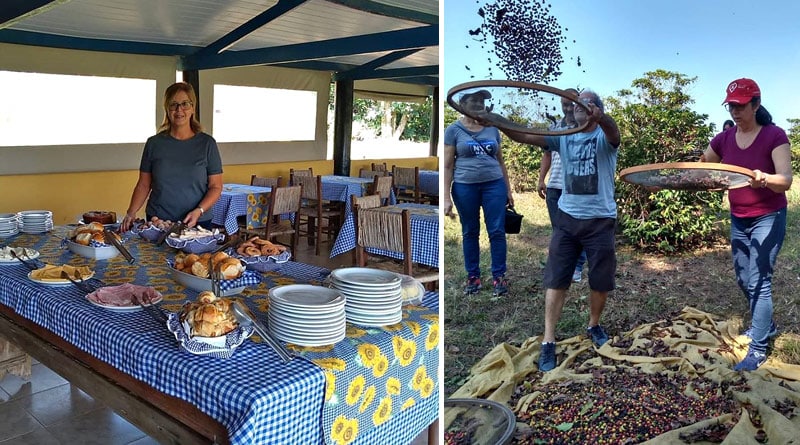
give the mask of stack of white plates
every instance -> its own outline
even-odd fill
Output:
[[[4,238],[8,237],[13,236],[19,233],[19,226],[18,219],[16,214],[6,213],[2,213],[0,216],[0,238]]]
[[[344,339],[346,330],[345,299],[338,291],[324,287],[309,285],[287,285],[271,288],[269,292],[270,303],[268,317],[268,328],[273,335],[281,340],[302,346],[322,346],[336,343]]]
[[[399,323],[402,319],[402,296],[401,279],[397,274],[387,271],[365,268],[345,268],[333,270],[330,277],[330,284],[346,298],[346,312],[347,320],[353,323],[365,326],[383,326]]]
[[[28,210],[17,213],[21,226],[20,230],[24,233],[29,233],[31,234],[48,232],[53,229],[53,225],[52,212],[47,210]]]

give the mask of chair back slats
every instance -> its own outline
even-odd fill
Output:
[[[393,185],[393,177],[389,176],[379,176],[374,178],[373,188],[372,192],[377,193],[380,197],[383,203],[387,204],[390,198]]]
[[[385,162],[381,163],[373,163],[375,162],[371,163],[371,169],[374,171],[379,171],[386,172],[387,170],[387,165]]]
[[[295,177],[296,181],[296,185],[302,185],[303,188],[302,193],[302,198],[310,200],[319,200],[321,193],[321,176],[299,176]]]
[[[265,187],[269,187],[273,188],[281,186],[282,178],[281,176],[275,177],[262,177],[255,175],[251,175],[251,181],[250,185],[254,186]]]
[[[279,215],[289,213],[294,213],[298,211],[300,207],[302,188],[299,184],[296,186],[278,187],[272,190],[271,207],[271,211],[272,215]]]
[[[400,213],[389,212],[373,209],[365,209],[363,208],[358,210],[358,244],[365,248],[374,248],[398,252],[405,252],[404,234],[409,231],[403,229],[409,225],[403,223],[410,218],[407,209]]]
[[[297,185],[296,178],[301,177],[309,177],[313,176],[313,171],[311,167],[307,169],[290,169],[290,185]]]
[[[380,207],[381,205],[381,196],[377,194],[363,196],[359,197],[354,194],[351,197],[351,207],[353,211],[357,211],[357,209],[366,209]]]
[[[362,178],[373,178],[377,176],[386,176],[388,172],[384,171],[371,170],[363,169],[363,168],[359,170],[359,177]]]

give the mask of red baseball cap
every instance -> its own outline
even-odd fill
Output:
[[[741,78],[733,81],[729,84],[726,90],[727,94],[723,104],[730,103],[741,104],[745,104],[751,101],[752,98],[757,96],[760,97],[761,93],[757,83],[751,79],[745,78]]]

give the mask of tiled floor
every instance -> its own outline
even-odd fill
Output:
[[[114,445],[134,445],[157,444],[154,440],[101,403],[95,400],[45,366],[34,361],[31,378],[27,381],[10,374],[0,379],[0,445],[20,444],[47,445],[51,444]],[[297,251],[298,260],[330,268],[351,265],[352,257],[348,252],[330,260],[327,251],[316,257],[312,249],[301,246]],[[427,445],[427,437],[425,430],[413,441],[412,445]]]

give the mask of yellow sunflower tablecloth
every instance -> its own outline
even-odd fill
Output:
[[[326,378],[326,390],[323,411],[323,423],[326,444],[346,445],[357,439],[359,432],[382,424],[399,413],[430,397],[435,397],[437,382],[439,332],[438,313],[428,308],[417,306],[406,306],[403,311],[403,320],[398,324],[381,327],[364,327],[348,323],[346,339],[334,345],[316,348],[291,346],[300,355],[323,368]],[[353,357],[349,361],[342,358]]]

